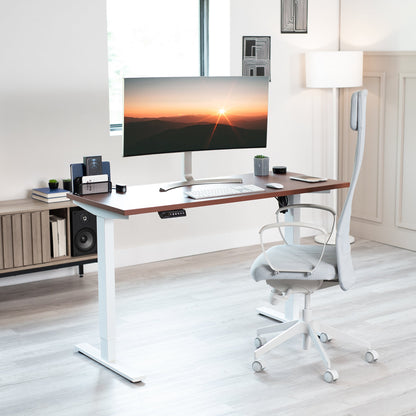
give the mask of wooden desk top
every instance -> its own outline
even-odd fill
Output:
[[[200,206],[216,205],[260,199],[329,190],[349,187],[349,182],[334,180],[328,180],[324,182],[309,183],[292,180],[288,177],[299,174],[291,172],[284,175],[274,175],[259,177],[249,174],[237,175],[243,179],[243,184],[253,184],[262,187],[265,191],[247,194],[240,194],[208,199],[195,200],[186,196],[184,192],[189,191],[191,187],[176,188],[166,192],[160,192],[159,189],[162,184],[156,184],[133,186],[128,186],[125,195],[114,192],[107,194],[98,194],[82,196],[71,194],[67,196],[72,200],[127,216],[131,215],[177,209],[187,209]],[[279,182],[285,187],[279,190],[266,188],[266,184],[270,182]],[[216,187],[219,185],[195,185],[199,187]]]

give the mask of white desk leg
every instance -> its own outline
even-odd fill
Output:
[[[111,218],[104,218],[97,215],[97,243],[98,265],[98,290],[99,314],[100,350],[88,344],[79,344],[75,346],[76,351],[80,352],[132,382],[136,382],[141,381],[142,377],[134,374],[116,362],[115,333],[115,278],[114,255],[114,220]]]
[[[297,295],[292,295],[284,301],[284,313],[271,306],[265,306],[257,308],[257,312],[260,314],[276,320],[282,322],[290,321],[299,318],[299,313],[302,309],[302,299]],[[300,242],[300,232],[299,227],[285,227],[285,239],[290,244],[295,244]],[[300,221],[300,210],[288,209],[285,215],[285,222],[295,222]],[[291,205],[300,203],[300,194],[288,196],[288,204]]]

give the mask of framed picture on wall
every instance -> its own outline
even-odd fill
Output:
[[[308,0],[281,0],[281,33],[307,33],[308,7]]]
[[[266,76],[270,81],[270,56],[271,36],[243,36],[242,76]]]

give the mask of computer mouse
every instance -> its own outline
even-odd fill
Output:
[[[281,189],[285,187],[281,184],[279,183],[268,183],[266,185],[268,188]]]

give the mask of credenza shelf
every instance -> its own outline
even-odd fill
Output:
[[[83,275],[83,264],[97,262],[97,254],[92,254],[81,256],[71,256],[71,219],[70,210],[76,206],[70,201],[49,204],[31,199],[19,199],[21,200],[0,201],[0,277],[65,267],[78,266],[80,275]],[[51,243],[49,219],[49,214],[54,214],[66,219],[66,242],[67,256],[53,257],[51,253]]]

